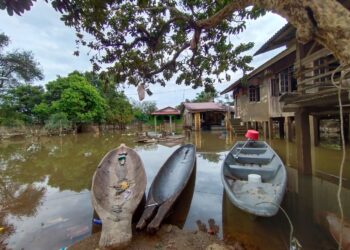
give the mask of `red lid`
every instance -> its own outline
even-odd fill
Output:
[[[259,138],[259,132],[255,130],[248,130],[245,135],[246,138],[249,139],[254,140],[258,140]]]

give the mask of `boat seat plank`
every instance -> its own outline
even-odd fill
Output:
[[[236,152],[240,151],[241,154],[255,154],[257,155],[265,153],[267,150],[267,148],[251,148],[243,147],[245,148],[240,147],[236,149]]]
[[[249,174],[257,174],[261,176],[262,180],[263,181],[267,181],[273,178],[277,173],[279,169],[279,168],[283,166],[280,164],[276,167],[260,167],[257,165],[249,166],[229,165],[232,176],[233,175],[241,179],[247,180]]]
[[[265,153],[259,154],[244,154],[242,153],[235,157],[235,161],[242,164],[267,164],[271,162],[274,156],[274,154],[270,151],[266,151]]]

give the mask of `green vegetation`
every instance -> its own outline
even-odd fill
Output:
[[[190,102],[207,102],[214,101],[214,98],[218,97],[218,93],[213,85],[206,85],[204,90],[196,95],[195,99],[194,99]]]
[[[2,51],[11,43],[9,37],[2,33],[0,33],[0,91],[16,86],[22,81],[28,83],[34,80],[43,80],[43,74],[41,69],[39,63],[35,61],[32,51],[22,51],[16,50],[9,52]]]
[[[117,91],[115,87],[100,79],[100,76],[92,73],[88,73],[82,74],[75,71],[65,77],[59,77],[55,80],[50,82],[46,85],[46,91],[40,86],[34,86],[27,84],[21,84],[6,91],[0,97],[0,125],[14,127],[12,126],[34,125],[32,124],[44,125],[47,130],[51,133],[55,133],[75,129],[81,125],[86,124],[111,124],[122,129],[128,124],[132,122],[135,117],[147,116],[156,109],[155,103],[147,102],[138,105],[138,108],[132,106],[123,92]]]
[[[157,110],[157,107],[155,102],[153,101],[144,101],[142,102],[134,102],[133,105],[133,109],[135,121],[136,121],[139,123],[145,123],[149,125],[151,125],[153,124],[153,120],[151,114]]]
[[[222,0],[218,1],[205,0],[201,1],[186,0],[180,1],[171,0],[149,1],[134,1],[122,0],[118,1],[102,0],[79,0],[75,1],[61,0],[50,0],[52,6],[63,14],[61,18],[66,25],[76,29],[78,46],[87,46],[91,51],[94,70],[98,71],[103,63],[111,66],[107,70],[112,73],[116,83],[124,82],[135,85],[142,84],[160,84],[164,86],[170,79],[174,79],[179,84],[191,85],[195,87],[210,85],[216,82],[229,81],[232,73],[240,69],[245,72],[253,68],[248,65],[251,61],[252,57],[243,53],[253,47],[253,43],[234,44],[234,36],[246,29],[246,20],[258,18],[266,12],[257,6],[251,7],[252,2]],[[19,14],[30,8],[25,4],[13,4],[7,3],[0,7],[6,10],[10,15]],[[80,55],[78,50],[75,55]],[[30,3],[34,0],[26,0]]]

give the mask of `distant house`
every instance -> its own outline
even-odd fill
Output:
[[[181,114],[180,111],[172,107],[169,106],[162,109],[160,109],[150,114],[153,116],[154,116],[154,122],[155,130],[157,130],[157,121],[158,119],[163,126],[164,124],[164,130],[174,131],[173,130],[173,123],[181,118]],[[166,124],[168,123],[169,128],[166,128]]]
[[[192,129],[197,131],[202,129],[206,130],[210,130],[225,129],[230,119],[231,113],[232,110],[230,108],[217,103],[212,102],[192,103],[186,102],[188,103],[183,103],[185,108],[184,110],[183,119],[184,127]]]

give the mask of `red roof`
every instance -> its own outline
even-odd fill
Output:
[[[201,103],[184,103],[185,108],[191,112],[197,112],[214,111],[226,111],[226,108],[223,106],[219,104],[212,102],[203,102]]]
[[[174,108],[170,107],[167,107],[156,111],[151,114],[153,115],[180,115],[180,111]]]

